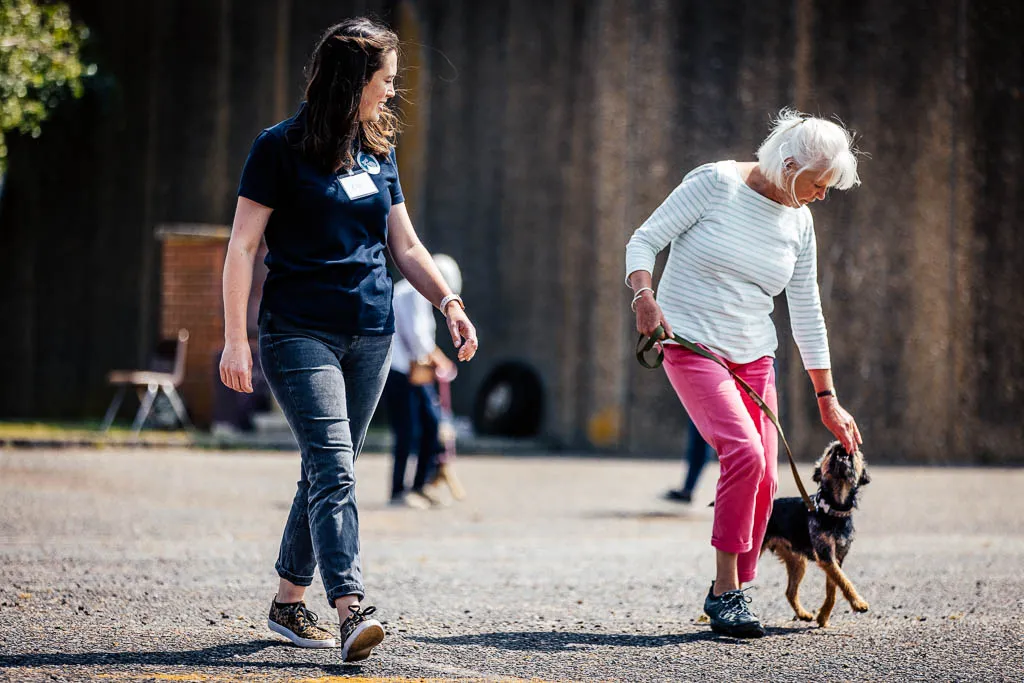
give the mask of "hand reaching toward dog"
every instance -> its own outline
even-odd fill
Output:
[[[837,438],[848,453],[854,453],[862,443],[862,438],[853,416],[841,406],[836,398],[833,396],[819,401],[819,407],[823,424]]]

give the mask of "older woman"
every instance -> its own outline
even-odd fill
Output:
[[[832,380],[827,334],[818,292],[814,227],[808,204],[825,198],[828,188],[849,189],[860,183],[851,135],[838,124],[783,109],[757,153],[757,162],[718,161],[695,168],[631,237],[626,250],[627,283],[633,288],[637,331],[650,337],[661,325],[668,335],[677,334],[717,354],[777,411],[777,395],[773,359],[778,343],[772,319],[773,297],[786,291],[794,336],[815,389],[823,424],[852,452],[862,441],[853,417],[840,406]],[[716,551],[717,574],[703,605],[715,631],[741,637],[761,637],[765,632],[741,587],[755,578],[758,556],[777,485],[777,433],[770,421],[744,393],[724,367],[677,344],[666,344],[664,366],[671,384],[702,435],[720,455],[721,471],[716,493],[712,541]],[[652,286],[652,273],[657,253],[672,245],[656,297]]]

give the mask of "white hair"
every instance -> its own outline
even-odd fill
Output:
[[[436,254],[431,257],[446,282],[455,294],[460,294],[462,287],[462,278],[460,269],[455,259],[446,254]]]
[[[831,121],[813,117],[784,107],[772,124],[770,133],[757,150],[757,155],[760,170],[769,182],[792,193],[797,175],[807,170],[834,173],[830,185],[841,190],[846,190],[860,184],[857,168],[857,155],[853,135],[842,126]],[[791,181],[787,182],[785,172],[789,159],[795,163],[796,168]]]

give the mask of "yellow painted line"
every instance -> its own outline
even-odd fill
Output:
[[[115,681],[129,681],[133,680],[144,681],[164,681],[188,683],[240,683],[244,681],[265,681],[269,679],[263,675],[258,678],[248,675],[244,677],[233,675],[216,675],[196,673],[171,674],[159,673],[120,673],[100,674],[94,678]]]

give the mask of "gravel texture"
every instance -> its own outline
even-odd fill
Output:
[[[772,557],[763,558],[752,605],[768,626],[769,636],[756,642],[717,637],[702,620],[701,605],[713,573],[709,508],[717,472],[710,465],[692,507],[659,500],[661,492],[680,481],[682,467],[676,462],[558,456],[459,458],[458,470],[471,498],[449,507],[426,511],[386,506],[389,459],[369,453],[358,462],[359,492],[368,602],[376,605],[390,635],[372,657],[360,665],[343,665],[338,650],[300,650],[266,630],[266,614],[277,583],[272,564],[299,468],[297,454],[138,450],[7,450],[0,450],[0,680],[211,681],[328,681],[340,676],[366,680],[610,680],[622,681],[745,680],[1024,680],[1024,470],[874,467],[855,520],[859,534],[844,568],[872,609],[855,615],[840,597],[828,630],[795,621],[783,594],[785,571]],[[803,602],[812,611],[823,595],[822,573],[812,566],[804,583]],[[310,607],[337,628],[318,581],[307,594]],[[785,467],[781,469],[783,496],[796,492]]]

